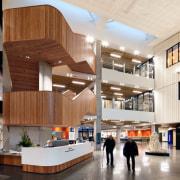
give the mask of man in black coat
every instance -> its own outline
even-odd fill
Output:
[[[130,138],[128,138],[128,140],[125,144],[123,151],[123,155],[127,158],[127,165],[129,172],[130,170],[130,157],[132,161],[132,169],[134,173],[135,171],[135,156],[138,156],[138,150],[136,142],[134,141]]]
[[[103,152],[105,147],[106,147],[106,152],[107,162],[107,166],[109,163],[109,153],[111,156],[111,166],[114,167],[113,162],[113,150],[115,146],[115,142],[112,136],[111,134],[106,140],[103,146]]]

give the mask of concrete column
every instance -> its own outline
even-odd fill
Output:
[[[153,132],[157,132],[158,134],[158,125],[154,124],[152,124],[151,126],[151,130],[152,134]]]
[[[176,146],[176,129],[173,129],[173,146]]]
[[[40,127],[39,130],[39,143],[41,147],[43,147],[47,144],[47,140],[52,140],[52,128],[50,127]]]
[[[117,127],[116,132],[116,144],[120,144],[120,133],[121,131],[119,127]]]
[[[74,127],[75,137],[75,141],[78,137],[79,139],[78,127]]]
[[[125,74],[125,62],[123,65],[123,71]]]
[[[135,69],[136,67],[134,65],[133,70],[133,74],[135,74]]]
[[[147,62],[147,68],[146,73],[147,71],[146,77],[149,78],[149,62]]]
[[[101,41],[97,40],[96,43],[96,89],[97,105],[97,118],[94,122],[94,134],[95,146],[95,150],[101,150],[101,127],[102,111],[101,94],[101,80],[102,72],[101,55]]]
[[[3,126],[3,136],[2,134],[3,138],[3,149],[8,151],[9,149],[10,151],[9,140],[9,130],[7,126]]]
[[[12,83],[11,79],[10,74],[8,63],[7,57],[5,52],[3,52],[3,67],[2,65],[3,71],[3,82],[0,83],[1,84],[0,87],[1,85],[0,89],[1,87],[0,93],[1,91],[0,95],[1,101],[3,98],[3,92],[11,92],[12,87]],[[3,126],[1,129],[1,140],[2,140],[1,144],[1,148],[2,148],[8,151],[10,149],[9,140],[9,127],[7,126]],[[1,124],[3,124],[3,120],[2,119]]]
[[[113,96],[112,100],[113,106],[113,110],[115,107],[115,98]]]
[[[39,90],[42,91],[52,91],[52,68],[47,62],[43,61],[39,61]]]

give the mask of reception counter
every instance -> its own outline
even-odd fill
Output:
[[[21,153],[13,151],[7,152],[2,152],[1,150],[0,155],[0,164],[6,165],[21,166],[22,166],[21,163]]]
[[[94,147],[93,143],[89,142],[85,142],[87,143],[82,143],[71,145],[56,147],[50,147],[46,148],[38,147],[23,147],[22,150],[22,162],[23,171],[38,173],[44,173],[46,174],[51,173],[55,173],[61,171],[90,157],[93,155],[93,151]]]

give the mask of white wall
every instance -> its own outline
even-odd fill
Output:
[[[180,81],[180,74],[176,72],[179,71],[180,73],[180,63],[178,63],[168,68],[166,68],[166,50],[168,49],[179,42],[180,42],[179,33],[172,37],[162,43],[154,47],[155,55],[155,59],[154,57],[155,65],[155,89],[154,93],[155,105],[155,121],[157,124],[166,123],[171,123],[180,122],[180,102],[178,99],[178,81]]]
[[[102,80],[109,80],[107,81],[113,84],[118,84],[123,83],[126,85],[124,86],[132,87],[139,86],[140,89],[144,89],[148,90],[150,89],[154,89],[154,79],[144,77],[136,76],[131,74],[120,72],[114,70],[103,68],[102,69]]]
[[[120,120],[135,121],[143,121],[154,122],[154,112],[146,112],[140,111],[124,110],[116,109],[106,108],[102,108],[102,119]]]

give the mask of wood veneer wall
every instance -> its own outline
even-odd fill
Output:
[[[39,166],[27,165],[23,164],[22,167],[23,165],[23,171],[36,173],[45,174],[56,173],[64,170],[65,169],[66,169],[80,162],[93,156],[93,152],[92,152],[90,153],[89,153],[78,158],[72,160],[63,164],[54,166]]]
[[[3,14],[3,45],[8,58],[8,60],[12,82],[13,90],[17,91],[20,90],[38,90],[38,85],[39,69],[38,61],[43,60],[49,63],[51,66],[68,65],[72,70],[89,74],[95,74],[95,56],[93,51],[90,45],[86,41],[86,37],[79,34],[73,33],[70,27],[63,16],[58,10],[51,6],[45,5],[42,6],[38,6],[9,9],[5,10]],[[63,63],[59,64],[60,59]]]
[[[74,101],[72,98],[56,92],[40,91],[33,91],[11,92],[5,92],[3,98],[5,99],[3,100],[4,106],[3,105],[4,114],[3,112],[4,125],[33,126],[56,126],[60,125],[67,126],[77,126],[85,115],[88,114],[96,115],[96,97],[93,92],[87,88],[81,92]]]

